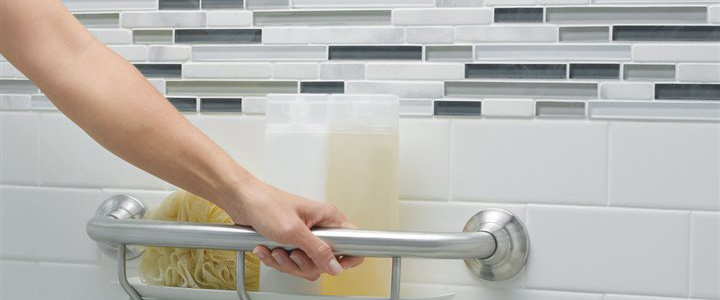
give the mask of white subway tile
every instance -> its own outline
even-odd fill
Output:
[[[67,8],[73,11],[103,11],[148,10],[152,10],[157,9],[158,4],[156,0],[95,0],[91,1],[83,0],[63,0],[63,2]]]
[[[204,27],[206,24],[206,16],[204,12],[188,11],[184,12],[178,11],[168,12],[162,11],[164,12],[125,12],[121,14],[120,23],[122,27],[129,28],[176,28],[199,27]]]
[[[713,5],[709,6],[708,11],[708,21],[711,23],[720,23],[720,4],[716,4],[718,5]]]
[[[532,252],[527,267],[527,287],[542,289],[673,296],[686,296],[688,291],[688,277],[690,216],[689,212],[595,207],[588,208],[555,206],[529,205],[527,218],[529,234],[532,238]]]
[[[190,59],[191,53],[191,46],[175,46],[177,45],[169,46],[155,45],[149,47],[149,61],[186,61]]]
[[[3,258],[19,258],[32,260],[86,263],[97,263],[99,259],[99,250],[95,242],[88,237],[85,231],[86,222],[92,216],[103,199],[99,190],[88,190],[30,187],[10,187],[6,186],[1,188],[3,209]],[[32,212],[36,221],[28,222],[26,212]]]
[[[547,203],[563,203],[583,205],[602,205],[606,204],[607,130],[606,123],[598,122],[563,120],[453,120],[453,131],[451,155],[451,199],[481,201]]]
[[[98,265],[65,264],[45,263],[40,262],[38,266],[37,291],[38,289],[39,299],[66,299],[89,300],[99,299],[108,300],[127,300],[128,296],[120,287],[116,282],[117,281],[116,272],[109,272]]]
[[[720,210],[720,171],[718,167],[720,163],[720,124],[710,123],[654,123],[614,122],[610,125],[609,142],[610,146],[609,177],[609,205],[656,208],[707,209]]]
[[[453,43],[454,39],[454,32],[453,27],[407,27],[406,30],[406,39],[407,43],[430,44],[441,44],[443,43],[448,44]]]
[[[274,61],[291,60],[295,61],[302,60],[308,60],[323,61],[328,59],[327,46],[293,46],[277,45],[273,46],[255,45],[236,45],[234,46],[193,46],[192,53],[192,59],[196,61],[225,61],[248,60]]]
[[[0,261],[0,288],[0,299],[23,300],[39,300],[37,290],[38,265],[37,262],[17,261],[4,261]]]
[[[399,80],[436,80],[459,79],[464,78],[464,64],[442,63],[425,63],[421,64],[417,63],[369,63],[367,66],[367,79],[374,79]]]
[[[531,61],[542,61],[546,60],[559,61],[581,61],[585,60],[604,61],[626,61],[631,59],[631,49],[629,45],[548,45],[529,44],[527,45],[475,45],[475,59],[480,61],[489,60],[508,60]]]
[[[529,120],[454,120],[451,155],[451,175],[452,199],[482,201],[548,203],[566,203],[588,205],[605,205],[607,153],[606,148],[607,125],[601,122],[558,120],[535,121]]]
[[[455,30],[455,40],[458,42],[538,42],[556,42],[558,39],[558,29],[556,26],[540,25],[499,25],[497,26],[458,26]]]
[[[245,97],[242,101],[242,109],[244,113],[251,114],[265,114],[265,97]]]
[[[188,115],[186,118],[201,130],[216,143],[220,146],[237,162],[256,176],[261,176],[263,171],[264,145],[264,136],[265,132],[264,117],[246,116],[241,117],[224,115]],[[233,130],[228,130],[228,128],[233,128]]]
[[[694,212],[692,215],[691,271],[690,296],[694,298],[712,299],[716,299],[720,298],[720,287],[718,284],[720,280],[720,250],[720,214],[716,213],[702,212]]]
[[[310,41],[310,36],[308,28],[300,27],[264,27],[262,30],[262,44],[308,44]]]
[[[720,82],[720,64],[677,64],[678,79],[679,81],[696,82]]]
[[[360,0],[356,1],[338,0],[292,0],[292,6],[298,8],[356,8],[365,7],[369,8],[388,7],[392,8],[401,7],[430,7],[434,6],[434,0]]]
[[[145,205],[147,209],[151,211],[159,206],[166,197],[173,193],[175,189],[171,190],[164,191],[154,190],[145,190],[123,189],[117,189],[111,188],[109,189],[101,189],[102,193],[102,197],[101,197],[103,201],[115,195],[123,194],[130,195],[141,201]],[[104,258],[108,258],[106,255]],[[109,258],[112,260],[113,258]]]
[[[0,95],[0,110],[5,111],[14,111],[31,110],[31,97],[32,96],[28,95],[1,94]]]
[[[243,26],[252,26],[253,22],[252,11],[207,11],[207,23],[208,27],[220,27]]]
[[[604,300],[677,300],[688,299],[686,298],[677,298],[650,296],[629,295],[607,294],[606,294],[604,298]]]
[[[275,63],[273,66],[273,74],[274,78],[279,79],[316,79],[318,76],[318,63]]]
[[[341,79],[345,80],[360,79],[365,79],[366,67],[363,63],[335,63],[330,62],[326,63],[320,63],[320,79]]]
[[[26,112],[0,112],[0,136],[2,140],[0,144],[0,178],[2,184],[20,184],[33,185],[37,184],[37,148],[38,126],[38,117],[36,113]]]
[[[433,9],[397,9],[393,10],[392,23],[395,25],[407,26],[408,25],[472,25],[491,24],[493,20],[493,13],[492,9],[486,8],[435,8]]]
[[[530,118],[534,116],[534,104],[532,99],[484,99],[482,102],[482,108],[481,112],[483,116],[490,117],[507,117],[526,118]]]
[[[430,99],[399,99],[399,116],[433,116],[433,101]]]
[[[654,92],[652,83],[638,83],[616,82],[602,82],[600,85],[600,99],[623,100],[652,100]]]
[[[315,28],[309,29],[310,38],[310,42],[314,44],[399,44],[405,41],[403,28],[381,27],[343,27],[341,28]]]
[[[443,93],[443,86],[442,82],[393,82],[371,81],[346,81],[346,93],[351,94],[394,94],[401,98],[409,98],[432,99],[442,97]]]
[[[109,48],[125,59],[132,62],[142,61],[146,61],[148,58],[148,49],[146,46],[136,45],[110,45]]]
[[[133,42],[132,31],[125,29],[88,29],[99,41],[107,45],[116,44],[130,44]]]
[[[99,145],[78,127],[63,115],[59,113],[42,113],[39,120],[38,171],[39,183],[43,185],[82,187],[127,187],[155,189],[163,189],[167,184],[161,180],[127,163]]]
[[[482,210],[493,208],[505,209],[516,215],[520,220],[525,221],[525,206],[521,205],[484,203],[419,201],[401,201],[400,210],[400,230],[432,232],[460,232],[471,217]],[[411,259],[405,258],[403,262],[403,280],[410,282],[463,284],[477,285],[481,280],[471,273],[462,260],[420,259]],[[489,287],[521,287],[524,283],[524,270],[520,274],[509,280],[497,283],[483,282],[482,286]]]
[[[19,78],[23,79],[27,78],[23,73],[18,70],[15,66],[8,62],[1,62],[0,65],[0,78]]]
[[[720,45],[710,44],[637,44],[633,46],[633,60],[640,62],[720,62]]]
[[[187,63],[183,65],[183,76],[186,78],[235,78],[239,79],[244,78],[270,78],[272,75],[272,65],[269,63]]]
[[[450,124],[449,120],[421,119],[402,119],[400,123],[400,164],[399,189],[400,197],[404,199],[422,199],[443,200],[448,198],[449,170]]]

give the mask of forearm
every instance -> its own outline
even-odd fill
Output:
[[[211,199],[227,209],[227,202],[238,194],[243,183],[254,179],[251,175],[200,131],[191,124],[130,64],[99,42],[78,23],[63,7],[63,15],[53,11],[51,20],[36,22],[33,29],[21,34],[16,34],[25,19],[13,16],[15,23],[3,22],[2,53],[35,83],[57,107],[99,143],[115,154],[138,167],[158,177],[207,199]],[[41,1],[45,4],[56,5],[59,1]],[[3,0],[3,10],[13,3]],[[6,12],[1,15],[6,20],[10,13]]]

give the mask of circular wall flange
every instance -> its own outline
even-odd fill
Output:
[[[132,196],[123,194],[119,194],[113,196],[102,202],[96,211],[95,217],[106,217],[118,219],[142,219],[147,211],[145,205],[138,199]],[[99,247],[103,253],[114,259],[118,258],[119,245],[98,242]],[[126,259],[129,260],[135,259],[141,255],[143,251],[141,247],[133,246],[127,246],[126,255]]]
[[[491,256],[481,259],[466,259],[465,262],[468,268],[479,277],[485,280],[494,281],[506,280],[517,274],[526,264],[529,252],[529,240],[527,232],[521,221],[508,211],[499,209],[484,210],[474,215],[467,223],[464,229],[465,232],[476,232],[483,231],[489,233],[495,238],[496,244],[496,250]]]

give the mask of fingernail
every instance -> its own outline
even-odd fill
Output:
[[[328,267],[329,267],[330,270],[332,275],[338,275],[343,272],[343,268],[336,259],[332,259],[329,263]]]
[[[276,262],[280,264],[284,264],[284,259],[278,254],[272,253],[272,257],[276,260]]]
[[[304,261],[303,261],[299,258],[298,257],[290,256],[290,259],[296,263],[298,265],[303,265],[304,263]]]
[[[259,259],[264,260],[266,258],[265,254],[260,251],[258,250],[260,249],[254,249],[253,252]]]

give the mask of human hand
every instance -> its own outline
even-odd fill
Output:
[[[352,268],[362,263],[363,258],[347,256],[335,257],[330,246],[311,233],[310,228],[317,226],[322,227],[345,228],[357,228],[343,214],[332,205],[308,200],[299,196],[287,193],[253,178],[246,181],[240,195],[240,199],[235,205],[231,205],[227,211],[236,224],[251,226],[261,234],[267,238],[278,243],[298,246],[299,249],[289,251],[278,248],[272,250],[262,245],[256,247],[253,251],[264,264],[285,273],[304,278],[312,281],[317,280],[322,273],[337,275],[346,269]]]

